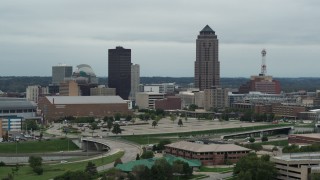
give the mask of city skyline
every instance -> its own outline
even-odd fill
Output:
[[[44,2],[37,0],[31,0],[27,2],[2,2],[0,8],[2,9],[0,19],[2,26],[0,30],[0,50],[2,66],[0,66],[0,76],[51,76],[51,67],[61,63],[74,66],[78,64],[89,64],[100,78],[107,76],[107,50],[117,46],[121,46],[132,49],[132,61],[140,65],[141,76],[194,77],[194,62],[196,58],[196,43],[195,38],[201,29],[208,24],[219,36],[219,56],[221,77],[248,77],[260,73],[261,61],[261,50],[266,47],[267,53],[267,74],[276,77],[319,77],[317,60],[320,55],[320,39],[318,35],[320,28],[317,24],[320,14],[319,10],[320,2],[313,0],[305,2],[295,0],[278,2],[274,0],[258,2],[253,0],[245,0],[240,4],[235,1],[222,2],[218,1],[196,1],[192,2],[178,1],[164,1],[152,2],[140,0],[134,1],[118,1],[114,2],[96,1],[95,3],[83,1],[64,1]]]

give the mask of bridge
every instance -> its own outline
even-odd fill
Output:
[[[81,138],[81,149],[88,152],[89,151],[109,151],[110,149],[110,147],[106,141],[102,139],[92,138]]]
[[[238,137],[238,138],[245,137],[253,137],[258,136],[262,137],[263,135],[267,135],[277,133],[282,133],[289,134],[292,129],[293,131],[294,127],[292,126],[287,126],[283,127],[271,128],[267,129],[255,130],[243,132],[235,133],[221,136],[221,139],[226,139]]]

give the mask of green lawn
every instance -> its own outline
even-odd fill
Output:
[[[215,172],[219,173],[224,172],[229,172],[233,171],[233,167],[219,168],[220,167],[214,168],[212,168],[203,166],[203,168],[202,166],[199,170],[199,172]]]
[[[70,140],[66,139],[54,139],[56,140],[52,140],[32,141],[21,142],[15,143],[16,142],[6,143],[1,143],[0,146],[0,153],[15,153],[17,149],[17,153],[34,153],[55,152],[71,150],[76,150],[80,149]],[[68,145],[69,143],[69,147],[68,149]]]
[[[131,141],[140,144],[151,144],[158,143],[164,137],[180,137],[184,138],[185,137],[202,135],[209,134],[213,134],[232,133],[241,132],[254,130],[258,130],[271,128],[287,126],[289,126],[292,124],[276,124],[272,125],[267,125],[248,127],[233,128],[219,129],[210,130],[198,131],[185,132],[177,133],[168,133],[160,134],[140,135],[120,136],[119,137],[125,140]]]
[[[36,175],[29,166],[23,166],[19,168],[18,174],[14,176],[14,180],[37,180],[50,179],[62,174],[68,171],[84,170],[88,162],[89,161],[84,161],[82,162],[78,162],[66,164],[65,164],[43,165],[44,171],[43,175]],[[112,155],[102,158],[97,159],[92,161],[97,167],[103,165],[108,164],[114,162],[117,158],[121,158],[124,154],[122,151]],[[12,172],[12,167],[8,167],[6,166],[0,168],[0,179],[1,179],[7,176],[7,174]]]

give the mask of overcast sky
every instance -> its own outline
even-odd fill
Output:
[[[314,0],[195,0],[71,0],[25,0],[21,1],[1,0],[0,5],[0,76],[51,76],[51,67],[60,63],[75,66],[81,64],[89,64],[98,76],[107,76],[108,66],[108,49],[118,46],[132,49],[132,62],[140,65],[141,76],[159,76],[194,77],[195,42],[200,30],[207,24],[216,32],[219,40],[219,58],[221,66],[221,77],[246,77],[260,73],[261,59],[261,50],[266,47],[267,53],[267,74],[277,77],[319,77],[320,58],[320,0]]]

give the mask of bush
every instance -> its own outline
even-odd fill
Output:
[[[43,174],[43,168],[40,166],[36,166],[38,167],[34,167],[33,170],[36,174],[41,175]]]
[[[1,161],[0,163],[0,167],[3,166],[7,165],[5,163]]]
[[[254,143],[255,142],[255,138],[251,137],[250,136],[249,142]]]
[[[268,137],[267,136],[263,136],[261,139],[262,142],[268,141]]]

